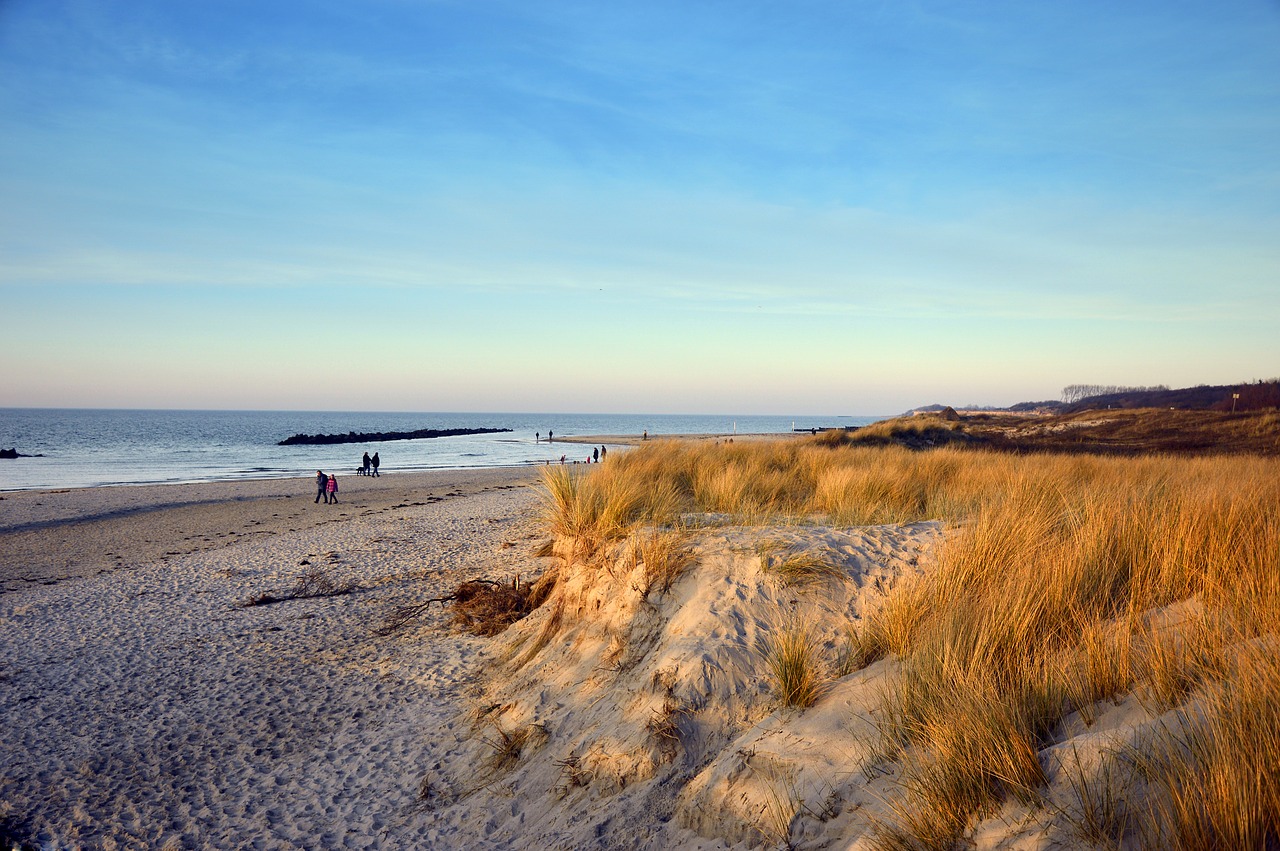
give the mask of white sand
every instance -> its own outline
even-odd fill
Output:
[[[460,690],[475,675],[473,660],[483,640],[446,631],[447,614],[434,605],[419,627],[387,639],[372,632],[391,606],[448,593],[463,579],[536,570],[539,560],[529,555],[539,531],[531,518],[536,500],[526,471],[502,471],[448,483],[439,501],[336,519],[79,579],[32,585],[0,596],[0,817],[7,815],[14,832],[52,848],[359,848],[448,847],[431,842],[418,793],[434,729],[451,715]],[[179,495],[211,499],[203,510],[217,515],[227,486],[181,486],[162,489],[128,488],[5,497],[6,523],[15,523],[8,506],[28,501],[23,523],[130,509],[136,533],[166,512],[136,512]],[[313,568],[362,589],[349,595],[238,609],[237,603],[262,592],[291,590],[300,575]],[[302,484],[252,483],[257,492],[291,493],[312,518],[355,507],[356,477],[347,477],[349,503],[316,506]],[[407,479],[378,478],[401,505]],[[46,517],[33,510],[40,500],[51,510]],[[75,537],[73,527],[50,527]],[[443,498],[468,489],[476,495]]]

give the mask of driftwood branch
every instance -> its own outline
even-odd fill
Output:
[[[240,608],[269,605],[285,601],[340,596],[353,593],[361,588],[353,582],[336,584],[320,570],[314,569],[300,576],[294,588],[285,592],[264,592],[250,597],[235,604]]]
[[[485,584],[501,588],[503,584],[492,580],[476,578],[462,584],[454,593],[441,597],[431,598],[418,603],[401,606],[394,609],[385,617],[382,626],[375,631],[378,635],[384,636],[389,635],[403,628],[423,613],[427,611],[432,603],[438,603],[442,604],[458,600],[460,591],[465,595],[464,589],[469,585]]]

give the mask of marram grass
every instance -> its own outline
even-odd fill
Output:
[[[1112,844],[1136,847],[1274,847],[1280,843],[1280,647],[1280,459],[1246,456],[1220,458],[1012,455],[949,447],[923,452],[820,440],[708,444],[656,443],[612,458],[586,476],[554,468],[545,475],[549,521],[557,534],[597,542],[621,539],[642,526],[677,528],[689,514],[711,514],[749,523],[823,522],[850,525],[942,520],[950,529],[932,570],[899,586],[881,608],[852,630],[841,659],[826,665],[800,635],[778,633],[766,657],[780,702],[802,708],[822,694],[822,669],[841,673],[889,654],[902,659],[902,675],[892,679],[880,715],[886,749],[903,763],[895,819],[879,832],[882,847],[946,846],[1006,799],[1033,803],[1046,781],[1036,756],[1065,716],[1078,711],[1087,721],[1097,701],[1133,694],[1151,708],[1182,720],[1140,754],[1113,755],[1105,795],[1083,795],[1106,809],[1074,823],[1113,827]],[[1132,809],[1116,814],[1116,801],[1133,798]]]

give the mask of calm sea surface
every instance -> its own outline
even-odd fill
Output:
[[[39,457],[0,459],[0,491],[306,476],[317,470],[354,473],[364,452],[379,452],[383,472],[538,464],[564,456],[583,461],[591,450],[590,445],[544,442],[549,429],[559,436],[621,434],[738,434],[785,433],[793,429],[863,425],[883,418],[875,416],[745,416],[482,413],[387,413],[28,409],[0,408],[0,447]],[[366,433],[451,428],[510,428],[510,433],[326,446],[277,446],[277,442],[296,434]],[[545,439],[536,443],[535,432]]]

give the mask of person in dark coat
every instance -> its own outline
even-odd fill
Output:
[[[370,475],[371,461],[369,454],[366,451],[363,455],[362,462],[363,475],[367,476]]]
[[[372,471],[372,476],[378,476],[380,475],[378,471],[380,463],[379,453],[375,452],[371,459]]]
[[[315,502],[319,503],[322,497],[328,502],[327,491],[328,477],[323,472],[318,470],[316,479],[317,483],[317,493]]]

